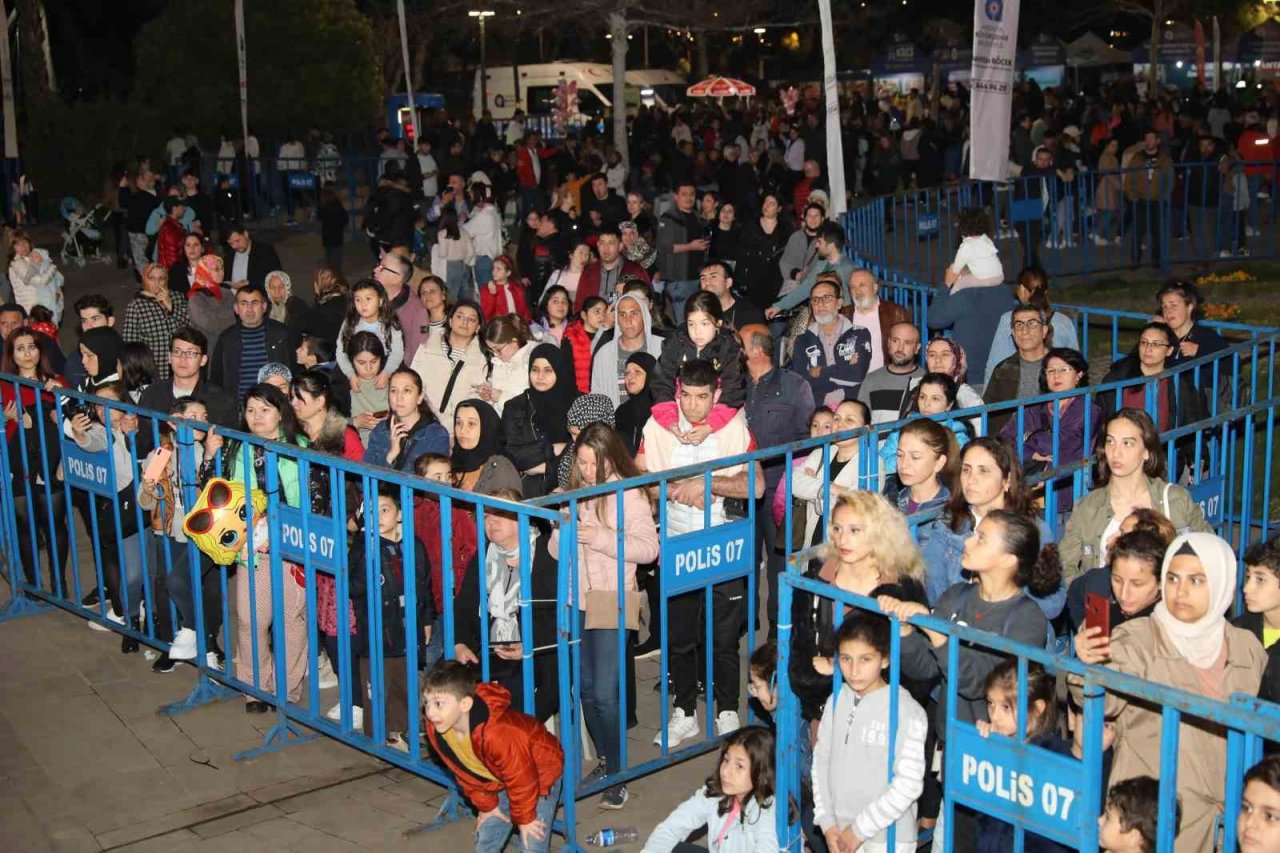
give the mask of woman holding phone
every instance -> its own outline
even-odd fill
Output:
[[[378,424],[371,433],[364,457],[365,464],[387,467],[407,473],[413,473],[415,460],[424,453],[448,454],[450,446],[449,433],[438,421],[426,400],[421,378],[414,370],[402,367],[391,374],[388,390],[389,417]]]

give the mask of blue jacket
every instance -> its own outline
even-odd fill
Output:
[[[1011,311],[1015,304],[1010,288],[1004,286],[969,287],[955,294],[946,288],[936,289],[928,311],[928,328],[934,330],[951,329],[953,339],[963,347],[967,356],[966,381],[971,385],[983,385],[989,353],[1000,318],[1007,311]]]
[[[944,591],[953,585],[967,580],[960,565],[965,540],[972,534],[971,526],[966,522],[959,532],[954,532],[946,520],[940,519],[931,525],[930,535],[919,539],[922,554],[927,570],[925,589],[928,600],[932,605]],[[1040,607],[1047,619],[1051,621],[1060,614],[1066,602],[1067,592],[1065,585],[1060,585],[1057,591],[1043,598],[1027,593]],[[1036,517],[1036,524],[1043,545],[1054,541],[1052,532],[1042,519]]]
[[[749,429],[759,448],[775,447],[808,438],[808,420],[815,407],[815,401],[808,384],[793,372],[775,367],[757,381],[747,378],[746,393],[746,413]],[[771,492],[781,479],[785,468],[785,455],[763,462],[767,490]]]
[[[838,338],[834,348],[836,359],[834,364],[827,364],[826,351],[813,324],[796,339],[790,369],[808,380],[812,391],[814,404],[819,406],[829,392],[843,390],[845,400],[856,399],[858,391],[868,371],[872,353],[871,332],[866,328],[852,325],[850,321],[842,317],[842,325],[848,325]],[[821,374],[816,378],[810,374],[810,367],[821,367]],[[856,363],[849,363],[850,357],[856,354]]]
[[[389,464],[386,457],[391,448],[390,431],[390,417],[378,424],[370,433],[363,462],[374,466],[391,468],[411,474],[414,469],[414,464],[418,457],[426,453],[435,453],[446,455],[450,454],[450,441],[448,431],[438,422],[426,423],[423,419],[419,421],[402,445],[397,465]]]

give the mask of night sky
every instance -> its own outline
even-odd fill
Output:
[[[50,41],[60,93],[74,99],[92,99],[105,95],[123,96],[127,94],[133,75],[131,44],[135,32],[162,9],[169,0],[44,0],[50,31]],[[7,5],[11,13],[14,5],[11,0]],[[200,0],[177,0],[194,3]]]

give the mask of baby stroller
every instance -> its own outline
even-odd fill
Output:
[[[66,222],[66,228],[63,233],[63,244],[60,257],[65,265],[69,260],[83,268],[89,260],[109,262],[108,258],[101,253],[102,233],[114,211],[104,205],[99,205],[87,211],[82,203],[74,197],[67,196],[62,199],[59,206],[60,217]]]

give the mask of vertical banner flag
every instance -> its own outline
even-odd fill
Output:
[[[412,67],[410,61],[404,0],[397,0],[397,9],[401,43],[407,95],[407,104],[410,123],[415,134],[417,133],[417,118],[414,100],[412,78]]]
[[[825,103],[826,109],[825,127],[826,132],[827,165],[831,207],[829,214],[833,220],[846,211],[844,163],[842,149],[841,125],[837,84],[837,70],[834,47],[833,25],[830,0],[819,0],[819,6],[822,31]]]
[[[975,0],[974,35],[971,80],[971,124],[970,179],[1002,181],[1007,178],[1011,124],[1012,92],[1014,82],[1019,12],[1019,0]]]
[[[247,115],[247,70],[243,0],[236,0],[234,10],[236,33],[241,116],[245,156],[249,158],[249,148],[248,143],[249,133]]]
[[[0,40],[0,94],[3,106],[4,158],[17,159],[19,155],[16,125],[16,113],[12,64],[7,29]],[[0,0],[0,21],[8,21],[8,15],[5,3]]]

